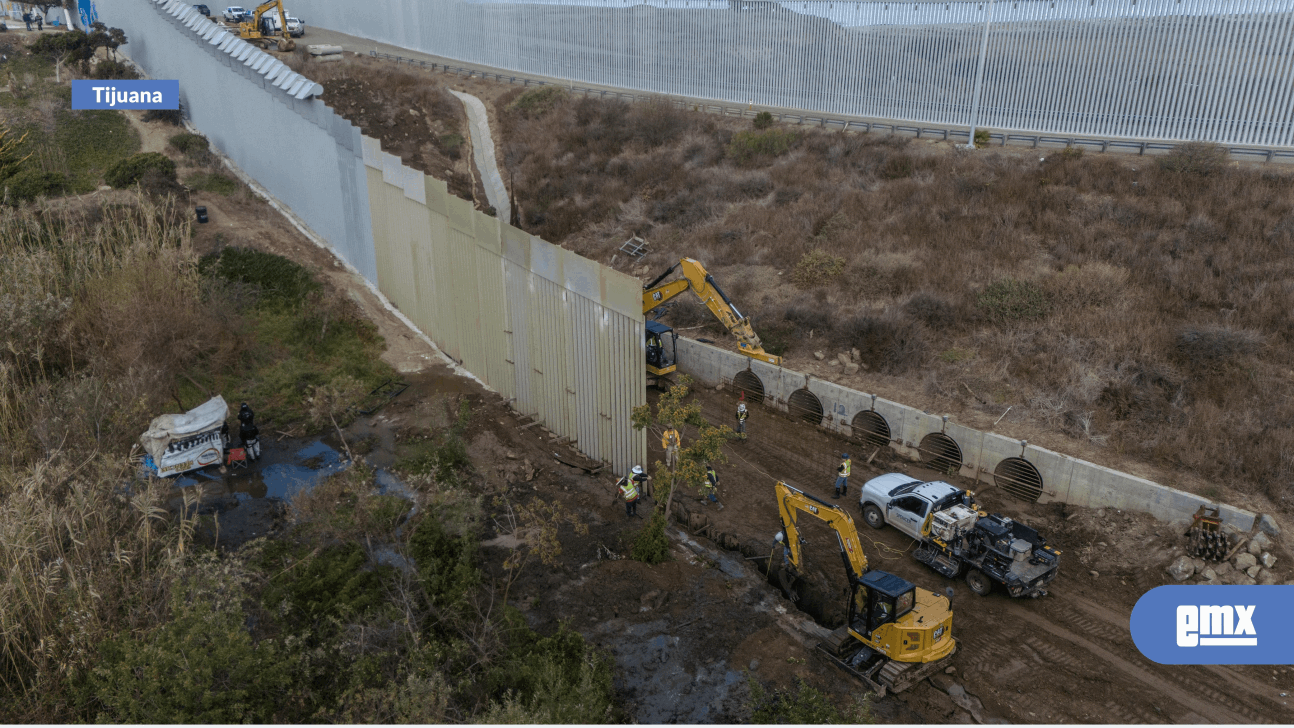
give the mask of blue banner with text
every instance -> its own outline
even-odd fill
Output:
[[[1250,664],[1294,664],[1294,630],[1290,629],[1289,618],[1294,600],[1294,585],[1231,585],[1197,586],[1162,586],[1151,590],[1139,599],[1131,615],[1130,627],[1133,641],[1144,657],[1161,664],[1229,665]]]
[[[77,110],[98,109],[179,109],[179,86],[177,80],[72,80],[72,108]]]

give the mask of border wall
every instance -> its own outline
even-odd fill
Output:
[[[474,209],[472,204],[448,194],[445,183],[406,167],[317,98],[323,88],[287,68],[281,61],[227,32],[180,0],[96,0],[101,19],[124,30],[130,42],[119,50],[153,77],[179,80],[185,114],[216,148],[290,210],[446,354],[525,415],[531,416],[590,457],[607,462],[619,473],[646,458],[646,433],[631,429],[630,411],[645,402],[644,333],[639,281],[517,230]]]
[[[566,0],[517,3],[488,0],[371,0],[361,9],[350,0],[313,0],[302,14],[308,24],[459,61],[588,84],[709,100],[947,126],[970,125],[985,17],[993,9],[977,123],[982,128],[1110,139],[1196,140],[1271,148],[1294,146],[1294,0],[1044,0],[896,3],[879,0],[768,2],[757,0]]]
[[[868,448],[887,447],[930,467],[996,486],[1020,499],[1040,503],[1061,502],[1089,508],[1113,508],[1143,512],[1168,522],[1189,522],[1200,505],[1218,505],[1214,501],[1014,439],[962,426],[937,415],[762,362],[694,340],[678,338],[676,355],[680,370],[710,386],[722,384],[744,390],[748,398],[833,431]],[[1245,532],[1253,527],[1257,514],[1222,504],[1223,521]]]

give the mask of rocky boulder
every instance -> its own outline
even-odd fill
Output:
[[[1272,543],[1270,538],[1265,533],[1259,532],[1250,539],[1247,546],[1247,552],[1255,556],[1258,556],[1265,551],[1269,551]]]
[[[1182,555],[1172,562],[1167,568],[1168,574],[1173,577],[1175,581],[1181,582],[1190,578],[1195,573],[1195,565],[1190,557]]]
[[[1233,561],[1235,567],[1239,570],[1246,570],[1257,564],[1257,559],[1255,555],[1246,552],[1238,554]]]

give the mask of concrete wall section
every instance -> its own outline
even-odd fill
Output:
[[[99,17],[111,26],[123,28],[130,42],[119,50],[155,78],[179,80],[182,106],[193,124],[226,156],[287,207],[367,278],[375,280],[373,252],[359,148],[359,130],[337,116],[315,97],[323,88],[288,70],[280,61],[228,33],[177,0],[97,0]]]
[[[1207,499],[993,433],[983,432],[944,420],[942,414],[930,413],[781,368],[748,359],[742,355],[681,337],[677,342],[679,370],[708,385],[731,384],[736,375],[745,370],[758,377],[765,389],[764,405],[789,412],[788,402],[792,393],[806,386],[821,402],[824,414],[821,426],[861,442],[861,434],[854,432],[851,423],[858,412],[873,411],[884,419],[891,432],[890,447],[909,458],[920,459],[922,440],[933,433],[947,435],[961,450],[961,475],[992,485],[996,482],[995,472],[1004,459],[1021,458],[1036,469],[1043,483],[1039,503],[1060,502],[1091,508],[1103,507],[1139,511],[1169,522],[1189,521],[1200,505],[1215,505]],[[1244,531],[1253,527],[1255,513],[1222,504],[1224,521]]]
[[[585,455],[611,463],[617,473],[646,458],[646,435],[629,427],[631,408],[645,403],[644,334],[638,281],[532,236],[475,210],[470,203],[447,194],[445,184],[402,165],[399,159],[381,152],[375,139],[363,138],[377,286],[383,294],[453,359],[511,402],[518,411],[542,421],[546,428],[572,441]]]

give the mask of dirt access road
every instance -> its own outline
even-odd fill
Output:
[[[794,676],[841,697],[858,693],[858,685],[812,653],[815,629],[742,556],[676,530],[675,561],[654,568],[621,558],[641,521],[628,522],[606,475],[594,477],[554,460],[552,438],[540,428],[524,429],[494,394],[453,373],[422,338],[410,330],[358,279],[262,201],[242,193],[228,197],[197,192],[189,204],[206,204],[212,223],[195,227],[195,244],[202,253],[226,245],[244,245],[282,254],[316,271],[340,294],[349,296],[378,327],[389,347],[383,357],[414,384],[409,393],[357,427],[425,427],[445,397],[469,396],[475,413],[467,438],[479,476],[517,499],[540,498],[565,504],[591,526],[587,537],[564,533],[561,565],[529,568],[514,584],[508,598],[539,628],[566,623],[607,648],[617,658],[617,684],[632,716],[641,722],[702,722],[743,720],[744,671],[784,688]],[[980,494],[984,502],[1039,527],[1065,553],[1061,575],[1048,598],[1026,601],[976,596],[956,582],[954,633],[960,641],[954,673],[880,701],[875,710],[881,720],[909,722],[1218,722],[1233,723],[1288,722],[1290,709],[1281,693],[1294,693],[1294,671],[1261,667],[1164,667],[1141,658],[1128,636],[1128,617],[1138,595],[1166,580],[1163,567],[1183,539],[1145,516],[1002,502],[991,489]],[[857,445],[758,406],[753,409],[749,441],[728,446],[729,463],[719,466],[725,510],[707,513],[717,525],[745,540],[769,542],[779,526],[771,484],[784,477],[820,496],[829,494],[835,454],[852,448],[856,461],[855,486],[873,474],[895,469],[931,479],[936,475],[881,453],[870,469]],[[950,583],[909,557],[910,540],[893,530],[865,531],[865,547],[874,564],[938,592]],[[843,576],[830,534],[807,529],[810,563],[821,567],[824,582],[843,588]],[[699,391],[708,420],[726,424],[734,411],[735,392]],[[501,578],[507,531],[501,527],[485,535],[487,568]],[[955,681],[984,706],[973,715],[944,692]],[[834,601],[821,611],[830,625]]]
[[[773,479],[782,479],[829,500],[838,453],[851,450],[856,462],[850,496],[838,501],[858,522],[865,551],[874,567],[894,572],[936,593],[953,586],[954,633],[961,643],[953,664],[967,692],[983,701],[987,713],[1014,723],[1041,722],[1152,723],[1232,723],[1289,722],[1294,669],[1259,666],[1207,667],[1156,665],[1140,655],[1129,636],[1129,617],[1136,600],[1149,589],[1172,581],[1163,570],[1186,541],[1177,531],[1144,515],[1068,507],[1062,504],[1041,506],[1010,500],[991,487],[977,494],[983,505],[1037,527],[1063,552],[1061,573],[1045,598],[1017,601],[998,593],[979,598],[962,582],[945,579],[909,556],[913,541],[890,527],[877,532],[861,524],[857,486],[881,473],[898,471],[926,480],[950,478],[895,457],[889,450],[878,453],[871,467],[863,463],[873,450],[756,405],[749,424],[750,439],[727,446],[728,464],[720,467],[724,510],[706,513],[715,526],[743,540],[770,540],[780,527],[771,487]],[[821,569],[838,594],[838,606],[827,604],[824,618],[830,628],[842,621],[845,581],[834,537],[825,527],[805,528],[810,563]],[[711,422],[728,423],[736,407],[736,391],[700,391],[705,416]],[[920,711],[921,691],[899,695]],[[979,485],[952,481],[974,491]]]

